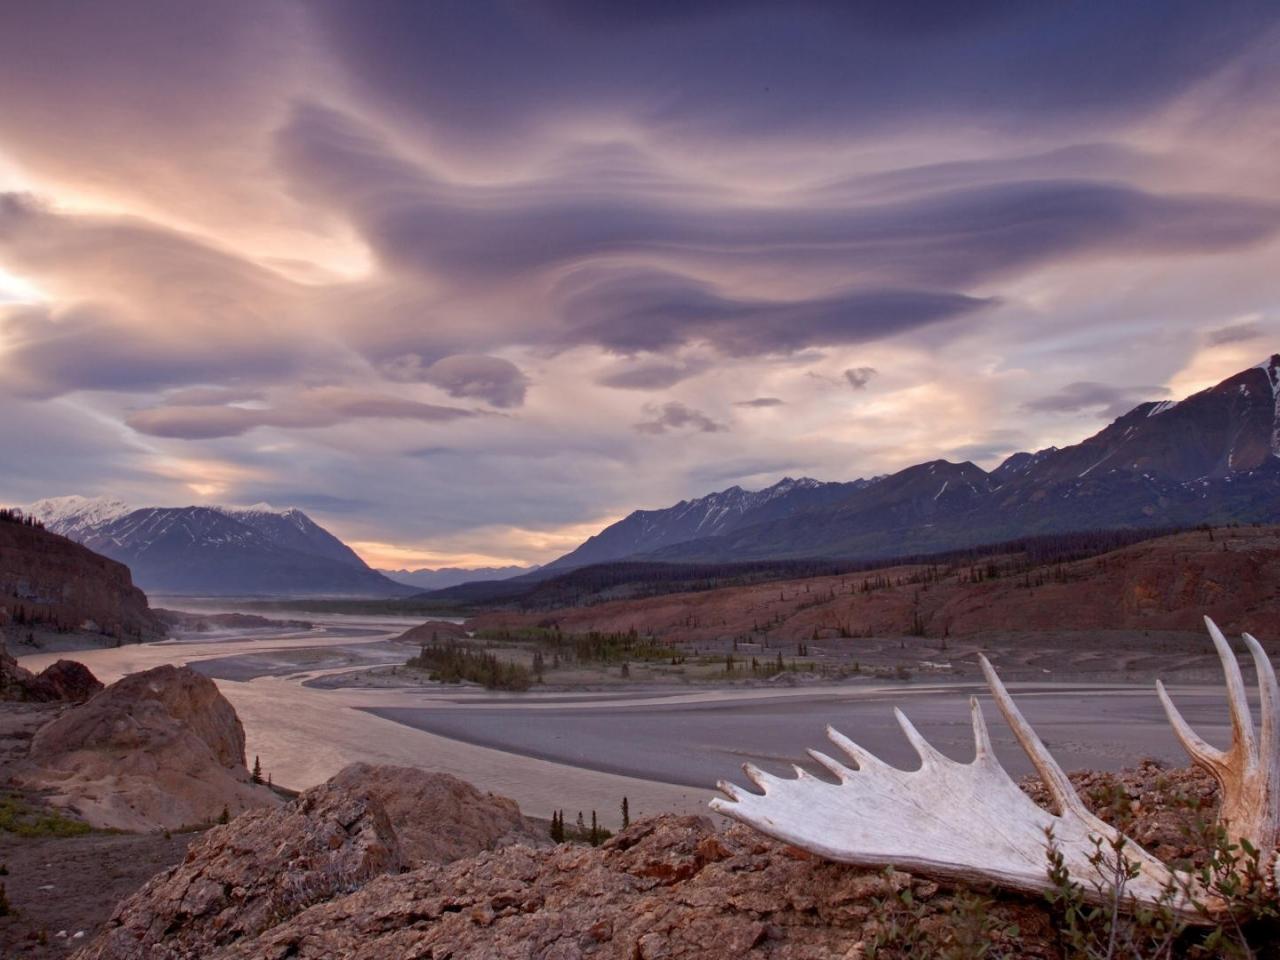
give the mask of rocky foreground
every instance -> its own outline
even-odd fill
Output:
[[[933,956],[1066,958],[1061,920],[1042,899],[950,889],[924,878],[834,864],[736,825],[723,828],[706,817],[662,816],[641,820],[597,847],[575,842],[556,844],[510,800],[483,793],[456,778],[415,769],[356,764],[288,803],[245,777],[243,729],[212,682],[184,668],[165,667],[128,677],[77,704],[13,704],[16,713],[47,718],[25,746],[15,740],[16,770],[71,814],[98,825],[131,822],[146,834],[85,833],[43,840],[34,849],[0,836],[0,851],[16,869],[5,878],[26,921],[0,929],[22,936],[0,944],[8,955],[58,956],[75,946],[79,960],[222,960],[468,958],[667,960],[744,957],[802,960]],[[1196,859],[1195,824],[1214,808],[1216,788],[1205,774],[1147,764],[1121,775],[1081,773],[1072,777],[1086,804],[1166,861]],[[44,896],[35,889],[91,892],[93,871],[108,871],[112,882],[128,879],[110,860],[144,854],[171,863],[125,897],[107,919],[86,907],[66,931],[34,922]],[[173,839],[158,827],[241,801],[231,822]],[[1047,802],[1037,783],[1024,786],[1039,803]],[[63,899],[64,918],[79,906]]]
[[[928,880],[828,863],[740,826],[718,829],[708,818],[665,816],[641,820],[600,846],[546,844],[535,836],[502,835],[501,805],[489,805],[490,831],[470,834],[471,855],[444,863],[445,852],[402,842],[402,829],[421,836],[457,830],[450,807],[413,810],[411,796],[437,779],[433,774],[359,767],[307,792],[283,810],[252,812],[209,832],[191,847],[183,863],[161,874],[121,904],[103,932],[76,956],[81,960],[280,960],[287,957],[376,960],[494,958],[658,960],[745,957],[809,960],[871,957],[898,944],[896,926],[911,925],[915,956],[933,956],[967,936],[990,944],[988,956],[1061,957],[1053,918],[1040,900],[1003,898],[974,907],[973,894],[947,890]],[[1184,833],[1196,803],[1212,805],[1212,782],[1198,773],[1145,766],[1122,777],[1086,774],[1075,778],[1083,796],[1107,816],[1120,809],[1137,819],[1129,829],[1152,850],[1173,858],[1188,853]],[[451,797],[484,805],[481,795],[459,793],[449,784]],[[395,824],[376,793],[400,805]]]

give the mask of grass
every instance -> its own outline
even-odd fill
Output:
[[[14,794],[0,796],[0,830],[22,837],[66,837],[82,835],[91,832],[91,827],[85,822],[68,817],[56,810],[33,807]]]

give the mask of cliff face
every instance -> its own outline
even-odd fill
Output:
[[[133,584],[129,568],[92,551],[68,539],[35,526],[5,520],[0,522],[0,627],[7,626],[18,633],[29,627],[62,630],[84,629],[126,641],[140,641],[161,635],[163,626],[150,610],[145,594]]]

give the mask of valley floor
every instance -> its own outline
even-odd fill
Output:
[[[402,666],[417,646],[393,642],[412,620],[328,616],[308,630],[259,632],[231,630],[169,642],[86,652],[80,657],[103,681],[162,663],[188,663],[216,680],[245,723],[250,758],[257,756],[276,784],[301,789],[322,781],[352,761],[414,765],[453,774],[484,789],[518,798],[526,813],[545,818],[555,809],[597,811],[606,827],[616,825],[621,797],[628,797],[633,812],[703,813],[717,780],[738,778],[744,760],[781,773],[806,760],[805,747],[822,748],[827,722],[904,768],[916,762],[892,715],[900,703],[937,747],[959,759],[969,756],[966,698],[983,692],[975,665],[979,648],[988,654],[1066,768],[1118,769],[1150,755],[1181,763],[1181,754],[1160,712],[1151,680],[1158,674],[1172,680],[1189,719],[1211,738],[1225,738],[1227,726],[1218,668],[1206,637],[1188,633],[1006,634],[963,643],[917,638],[823,640],[809,644],[798,671],[748,680],[722,675],[725,650],[701,644],[709,663],[702,678],[649,677],[637,663],[624,681],[617,666],[547,673],[547,683],[524,693],[489,692],[473,685],[440,685]],[[989,708],[997,751],[1013,772],[1027,772],[1024,756]],[[839,682],[821,673],[857,661],[861,670]],[[528,657],[518,645],[493,647],[504,657]],[[23,660],[32,669],[55,657],[48,653]],[[741,643],[735,657],[767,659]],[[909,680],[894,679],[903,663]]]

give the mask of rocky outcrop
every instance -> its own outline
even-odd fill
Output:
[[[59,701],[82,702],[103,688],[102,683],[80,662],[60,659],[37,675],[19,665],[0,642],[0,700],[11,700],[31,702],[55,702]]]
[[[221,946],[253,938],[315,904],[352,892],[377,875],[400,872],[405,858],[382,805],[364,793],[326,783],[308,791],[283,809],[253,811],[212,830],[190,847],[184,862],[161,873],[119,905],[98,939],[78,955],[83,960],[193,960],[209,956]]]
[[[134,586],[129,568],[38,526],[8,520],[0,522],[0,625],[21,636],[34,629],[51,629],[61,631],[83,630],[125,641],[137,641],[159,636],[164,628],[150,612],[145,594]]]
[[[573,844],[538,850],[517,845],[447,865],[428,865],[406,874],[379,876],[354,893],[314,905],[258,933],[230,942],[226,936],[187,937],[191,921],[152,885],[119,909],[122,925],[102,935],[79,955],[80,960],[199,957],[221,960],[276,960],[283,957],[379,960],[420,957],[482,960],[507,956],[559,960],[587,957],[710,960],[748,956],[812,960],[860,956],[900,911],[899,893],[908,890],[925,905],[923,913],[936,918],[949,910],[952,900],[937,885],[902,874],[890,876],[821,861],[738,826],[719,833],[706,818],[666,816],[641,821],[597,849]],[[1000,930],[1018,926],[1021,957],[1045,956],[1046,918],[1037,908],[1019,901],[995,905],[990,913]],[[123,935],[126,916],[147,931],[171,923],[183,950],[145,953]],[[239,875],[228,882],[253,882]]]
[[[169,829],[216,820],[224,810],[231,814],[279,802],[271,791],[251,783],[245,764],[243,728],[234,710],[212,681],[185,667],[162,666],[124,678],[42,728],[33,739],[28,761],[19,776],[28,786],[52,790],[52,803],[72,808],[94,826],[133,830]]]
[[[395,829],[407,858],[412,864],[445,863],[471,856],[483,851],[515,844],[547,845],[546,832],[525,818],[514,800],[491,793],[482,793],[470,784],[451,775],[398,766],[376,766],[359,763],[350,765],[330,781],[335,787],[366,792],[382,804]]]
[[[69,701],[75,703],[83,703],[99,691],[104,690],[104,686],[85,665],[77,661],[60,659],[43,670],[37,677],[37,681],[53,693],[55,699]]]
[[[346,852],[356,834],[390,851],[375,799],[332,784],[311,791],[284,812],[248,814],[197,843],[186,863],[159,877],[119,908],[109,928],[78,955],[79,960],[204,959],[225,960],[449,958],[463,960],[515,957],[542,960],[724,960],[748,956],[781,960],[978,955],[958,944],[986,944],[991,956],[1060,957],[1054,920],[1041,899],[1005,897],[983,902],[922,878],[831,863],[737,825],[719,831],[707,818],[668,815],[639,821],[598,848],[571,843],[552,847],[510,846],[446,864],[431,863],[397,874],[395,855],[338,857],[362,866],[328,871],[325,848]],[[1146,765],[1122,775],[1072,775],[1086,804],[1164,857],[1194,855],[1185,838],[1215,799],[1213,782],[1199,772]],[[1044,802],[1042,787],[1030,781],[1023,787]],[[330,883],[332,872],[347,879]]]

